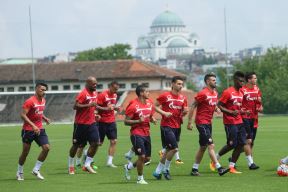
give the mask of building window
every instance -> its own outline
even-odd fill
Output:
[[[29,91],[34,91],[35,90],[33,86],[29,86]]]
[[[52,91],[56,91],[59,90],[58,85],[52,85],[51,88]]]
[[[138,85],[138,83],[131,83],[131,88],[136,88]]]
[[[194,40],[194,45],[197,45],[197,40]]]
[[[121,84],[120,82],[119,87],[121,89],[125,89],[126,88],[126,84],[121,83],[123,84]]]
[[[73,85],[73,90],[80,90],[81,89],[80,85]]]
[[[147,82],[141,84],[147,88],[149,88],[149,83]]]
[[[63,90],[70,90],[71,89],[70,85],[63,85]]]
[[[103,84],[97,84],[97,89],[103,89]]]
[[[7,92],[14,92],[14,87],[8,87],[7,90]]]
[[[158,40],[158,46],[161,46],[161,42],[162,41]]]
[[[26,87],[19,87],[18,90],[19,92],[23,92],[26,91]]]
[[[4,87],[0,87],[0,92],[4,92]]]
[[[166,87],[170,87],[171,86],[171,82],[167,82],[165,83]]]

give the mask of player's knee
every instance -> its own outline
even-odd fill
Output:
[[[44,152],[48,153],[50,150],[50,145],[46,144],[48,145],[43,145],[42,148]]]
[[[215,144],[213,143],[212,143],[208,145],[209,150],[210,149],[214,149],[215,148]]]
[[[110,144],[112,145],[116,145],[117,141],[115,138],[114,140],[110,140]]]
[[[251,145],[252,143],[252,139],[247,139],[246,142],[246,144]]]
[[[200,150],[204,152],[206,150],[207,146],[200,146]]]

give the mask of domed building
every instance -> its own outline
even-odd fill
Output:
[[[154,19],[150,28],[150,33],[144,36],[140,36],[138,39],[136,51],[136,55],[141,58],[145,60],[150,60],[156,62],[162,59],[166,59],[170,57],[182,55],[192,54],[195,49],[200,49],[200,40],[197,34],[189,32],[186,28],[185,24],[179,16],[171,11],[167,10],[160,14]]]

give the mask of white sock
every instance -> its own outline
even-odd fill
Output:
[[[164,169],[166,170],[170,170],[170,167],[171,161],[170,161],[166,159],[165,162]]]
[[[221,167],[221,166],[219,162],[215,164],[215,165],[217,169]]]
[[[197,169],[198,171],[199,167],[199,164],[195,163],[193,165],[193,169]]]
[[[84,155],[87,156],[88,150],[89,149],[85,149],[84,151]]]
[[[35,171],[39,171],[43,163],[44,162],[38,161],[40,160],[37,160],[33,169]]]
[[[282,163],[284,164],[288,164],[288,156],[282,159],[281,160]]]
[[[249,166],[254,163],[253,160],[252,156],[250,155],[246,156],[246,157],[248,165]]]
[[[93,161],[93,158],[92,158],[88,156],[87,157],[85,163],[85,167],[89,167]]]
[[[166,148],[162,148],[161,151],[163,154],[166,153]]]
[[[129,162],[127,166],[128,170],[130,170],[134,168],[134,166],[132,162]]]
[[[157,174],[161,174],[163,170],[165,165],[160,162],[159,163],[155,171]]]
[[[76,158],[76,165],[80,165],[81,163],[81,158],[77,157]]]
[[[125,154],[131,158],[134,156],[135,152],[130,149],[130,150]]]
[[[138,182],[139,180],[143,180],[144,179],[143,175],[139,175],[141,176],[138,175]]]
[[[178,160],[180,159],[179,152],[178,150],[175,154],[175,159]]]
[[[19,173],[23,173],[24,172],[23,169],[23,165],[18,164],[18,168],[17,172]]]
[[[229,165],[229,167],[235,167],[235,163],[234,162],[230,162]]]
[[[110,156],[108,156],[107,164],[110,164],[108,165],[112,164],[113,156],[108,155]]]
[[[68,163],[69,167],[74,167],[74,158],[69,156],[68,159]]]
[[[217,160],[221,159],[220,158],[220,156],[217,152],[216,155]]]

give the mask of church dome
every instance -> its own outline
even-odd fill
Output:
[[[166,10],[157,16],[153,21],[151,27],[155,27],[172,26],[185,26],[181,18],[176,14],[168,10]]]
[[[173,40],[169,43],[168,48],[184,47],[189,47],[187,43],[188,42],[183,41],[185,40],[179,39],[175,39]]]

